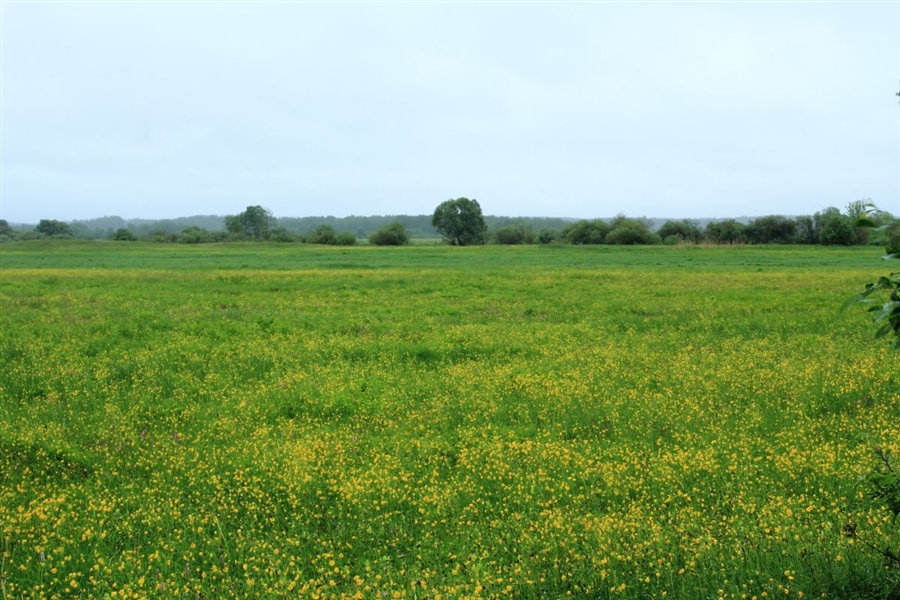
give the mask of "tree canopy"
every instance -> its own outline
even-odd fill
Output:
[[[462,197],[443,202],[435,209],[432,219],[432,224],[446,242],[452,245],[462,246],[484,244],[485,242],[487,228],[481,208],[477,200]]]
[[[253,206],[248,206],[245,211],[239,214],[226,217],[225,222],[226,228],[230,233],[243,234],[251,238],[260,238],[264,237],[270,226],[270,222],[273,218],[272,213],[268,210],[258,205]]]
[[[48,219],[42,219],[35,228],[35,231],[48,236],[59,235],[72,235],[72,230],[69,224],[58,220]]]

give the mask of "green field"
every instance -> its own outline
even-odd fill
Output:
[[[847,523],[876,548],[900,548],[900,525],[872,499],[862,477],[876,466],[875,445],[900,456],[900,357],[876,339],[864,310],[838,311],[845,300],[889,268],[873,248],[733,247],[323,247],[257,244],[201,245],[46,241],[2,244],[0,253],[0,598],[561,598],[898,598],[900,575],[877,551],[841,533]]]

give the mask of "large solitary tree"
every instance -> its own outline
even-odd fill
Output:
[[[226,228],[230,233],[243,234],[252,238],[261,238],[265,235],[269,228],[270,222],[273,218],[272,213],[263,207],[257,205],[255,206],[248,206],[245,211],[237,215],[227,216],[225,222]]]
[[[448,200],[437,206],[432,218],[432,225],[441,235],[447,243],[459,246],[485,244],[487,227],[478,200],[461,197],[454,200]]]

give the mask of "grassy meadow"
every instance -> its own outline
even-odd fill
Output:
[[[315,247],[283,244],[161,245],[138,243],[40,241],[2,244],[0,254],[0,599],[41,598],[691,598],[899,598],[900,574],[864,543],[842,535],[842,526],[855,523],[860,537],[878,548],[900,548],[900,528],[859,479],[876,466],[874,445],[900,456],[900,356],[891,353],[860,308],[838,311],[845,300],[888,269],[877,249],[804,247]]]

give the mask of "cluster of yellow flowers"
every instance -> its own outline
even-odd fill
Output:
[[[840,532],[851,521],[878,547],[900,546],[900,533],[856,483],[872,464],[871,447],[900,454],[900,393],[884,374],[897,359],[868,341],[865,322],[835,315],[842,295],[820,289],[853,290],[859,274],[838,269],[811,274],[792,268],[732,272],[669,271],[650,285],[634,285],[653,269],[603,269],[520,267],[501,272],[445,268],[268,272],[182,274],[139,270],[54,270],[52,286],[46,270],[4,271],[0,348],[0,585],[8,598],[490,598],[513,597],[733,598],[838,597],[843,585],[876,590],[897,576]]]

